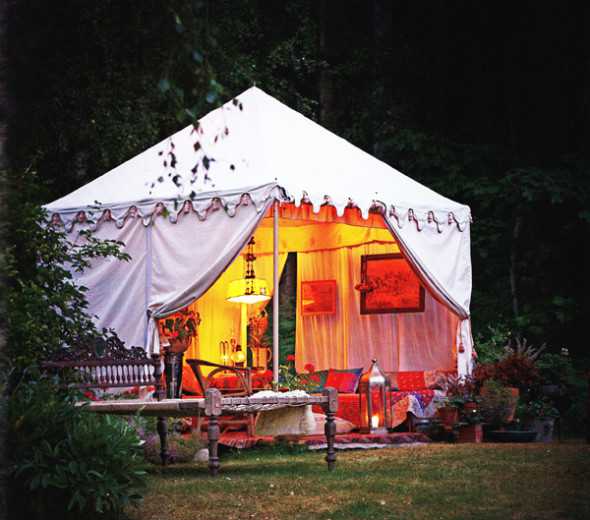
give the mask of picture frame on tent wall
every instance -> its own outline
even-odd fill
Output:
[[[361,255],[361,283],[357,288],[360,292],[360,314],[409,313],[425,312],[425,291],[418,277],[401,253],[393,253],[389,254]]]
[[[318,280],[314,281],[301,281],[301,312],[302,316],[326,315],[332,315],[336,313],[337,285],[336,280]]]

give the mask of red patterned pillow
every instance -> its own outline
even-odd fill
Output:
[[[426,384],[423,371],[403,371],[397,373],[397,381],[398,387],[400,391],[410,391],[426,389]]]
[[[355,393],[357,389],[359,380],[362,373],[362,368],[357,369],[341,370],[330,369],[325,383],[325,387],[333,387],[340,393]]]

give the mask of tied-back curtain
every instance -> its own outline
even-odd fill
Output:
[[[274,199],[269,198],[261,210],[257,210],[254,204],[243,205],[237,208],[234,216],[230,216],[222,209],[210,213],[205,220],[201,220],[195,213],[181,214],[175,224],[166,219],[156,220],[151,231],[151,252],[152,266],[149,310],[152,318],[149,323],[148,336],[148,345],[151,352],[159,352],[159,341],[156,324],[156,319],[164,317],[188,305],[203,295],[215,282],[223,272],[237,257],[252,235]]]
[[[461,221],[429,223],[414,221],[405,221],[402,217],[397,220],[387,215],[385,221],[398,243],[400,248],[416,272],[438,300],[455,313],[461,319],[456,328],[456,343],[461,347],[457,350],[456,368],[459,375],[466,375],[471,373],[473,366],[473,340],[471,331],[469,310],[472,286],[472,279],[470,245],[470,222],[466,217]]]
[[[302,371],[304,365],[311,362],[317,369],[369,367],[371,358],[378,359],[380,366],[387,371],[406,370],[454,369],[456,365],[455,352],[458,318],[447,308],[425,291],[425,311],[421,313],[381,314],[360,315],[360,293],[353,288],[360,283],[361,256],[365,254],[378,254],[399,252],[396,245],[367,244],[359,247],[308,253],[298,254],[298,274],[296,366],[298,371]],[[301,316],[301,281],[336,279],[337,287],[337,305],[335,315]]]

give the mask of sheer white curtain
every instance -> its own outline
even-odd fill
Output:
[[[455,345],[459,318],[426,291],[424,313],[416,313],[360,315],[360,293],[353,287],[360,283],[361,256],[365,254],[378,254],[398,252],[397,245],[368,244],[358,247],[298,254],[298,288],[302,281],[335,279],[337,283],[337,310],[335,315],[303,316],[298,312],[297,319],[296,366],[301,371],[305,363],[313,363],[317,369],[368,367],[372,358],[377,358],[383,370],[415,370],[452,369],[456,367]],[[300,293],[298,289],[297,309],[301,308]]]

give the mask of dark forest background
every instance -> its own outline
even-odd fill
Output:
[[[482,343],[509,330],[537,345],[546,341],[553,351],[567,346],[573,354],[586,355],[586,326],[590,308],[590,174],[590,9],[582,2],[484,2],[427,0],[409,2],[312,0],[122,1],[14,0],[4,3],[4,146],[9,172],[8,206],[25,199],[46,203],[95,178],[254,84],[399,170],[448,197],[470,205],[475,219],[472,227],[473,291],[472,309],[474,333]],[[18,209],[12,210],[12,221],[18,220]]]

